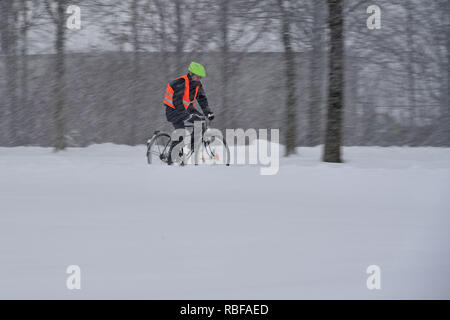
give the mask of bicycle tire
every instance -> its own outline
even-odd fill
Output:
[[[230,158],[230,151],[227,145],[226,141],[224,137],[223,136],[220,140],[225,150],[226,160],[221,163],[229,167],[231,159]],[[211,156],[213,152],[211,152],[211,146],[206,144],[204,140],[202,144],[209,156]],[[200,153],[201,152],[195,152],[195,164],[200,163],[198,158]]]
[[[158,156],[159,160],[163,163],[168,163],[166,162],[168,161],[163,159],[164,153],[169,146],[171,142],[171,138],[169,134],[165,133],[156,133],[151,139],[149,144],[148,144],[146,156],[147,156],[147,161],[148,165],[155,164],[152,156]],[[154,150],[155,146],[158,146],[157,142],[158,142],[162,139],[160,138],[165,138],[167,139],[167,143],[163,143],[164,147],[163,148],[159,147],[158,151]]]

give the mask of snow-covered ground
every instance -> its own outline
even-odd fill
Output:
[[[240,299],[365,298],[450,298],[450,149],[434,148],[404,148],[350,147],[344,149],[345,164],[327,164],[319,162],[321,148],[299,148],[297,156],[282,159],[278,175],[260,176],[258,166],[189,166],[183,167],[147,166],[145,159],[145,146],[131,147],[106,144],[74,149],[55,154],[50,149],[33,147],[0,148],[0,298],[64,298]],[[368,265],[378,265],[381,269],[381,290],[368,290],[366,285]],[[68,290],[66,268],[70,265],[79,265],[81,269],[81,290]]]

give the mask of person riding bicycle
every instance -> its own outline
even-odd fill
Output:
[[[200,79],[206,76],[205,68],[200,64],[192,61],[188,68],[188,73],[171,81],[167,86],[163,101],[166,108],[166,118],[172,124],[175,129],[182,129],[186,127],[186,123],[194,123],[194,122],[202,119],[200,112],[195,109],[195,99],[199,103],[204,115],[210,120],[214,120],[214,114],[210,108]],[[173,163],[171,157],[172,150],[178,143],[182,142],[183,138],[181,138],[177,141],[173,141],[169,149],[168,162],[169,165]]]

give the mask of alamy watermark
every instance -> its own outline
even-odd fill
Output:
[[[261,175],[274,175],[278,173],[279,169],[280,156],[279,145],[279,129],[245,129],[226,129],[225,138],[220,130],[208,128],[205,132],[203,129],[201,121],[195,121],[192,132],[186,129],[177,129],[172,132],[171,137],[171,141],[181,141],[171,150],[171,158],[176,162],[183,162],[183,164],[197,164],[202,160],[198,153],[202,152],[203,142],[206,140],[210,148],[214,148],[214,155],[219,163],[224,164],[246,164],[261,165],[260,172]],[[186,158],[185,147],[192,150],[192,155]]]
[[[69,5],[66,10],[66,13],[70,15],[66,21],[66,25],[68,29],[73,30],[81,30],[81,8],[76,5]],[[368,29],[373,30],[377,29],[381,29],[381,8],[377,5],[371,5],[367,7],[366,13],[371,15],[367,19],[366,23]]]
[[[77,265],[69,265],[66,270],[66,273],[70,275],[69,276],[66,281],[66,285],[67,289],[72,290],[77,289],[75,290],[80,290],[81,288],[81,268]]]
[[[81,10],[79,6],[75,5],[69,5],[66,10],[66,13],[70,15],[67,19],[66,24],[67,28],[71,30],[80,30],[81,28]]]
[[[381,29],[381,8],[377,5],[370,5],[367,9],[367,14],[371,14],[367,19],[367,28],[371,30],[380,29]]]
[[[366,270],[367,274],[371,275],[367,278],[366,285],[369,290],[381,290],[381,268],[377,265],[369,265]]]

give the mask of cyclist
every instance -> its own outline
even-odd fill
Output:
[[[187,123],[194,123],[194,122],[202,119],[202,114],[195,109],[195,101],[196,99],[206,117],[210,120],[214,120],[214,114],[209,107],[207,99],[200,79],[206,76],[205,68],[200,64],[192,61],[188,68],[188,73],[171,81],[167,86],[164,96],[163,102],[166,107],[166,118],[172,124],[175,129],[181,129],[185,128]],[[184,139],[182,137],[177,141],[172,141],[171,145],[169,149],[168,162],[170,166],[173,162],[171,157],[172,149]]]

